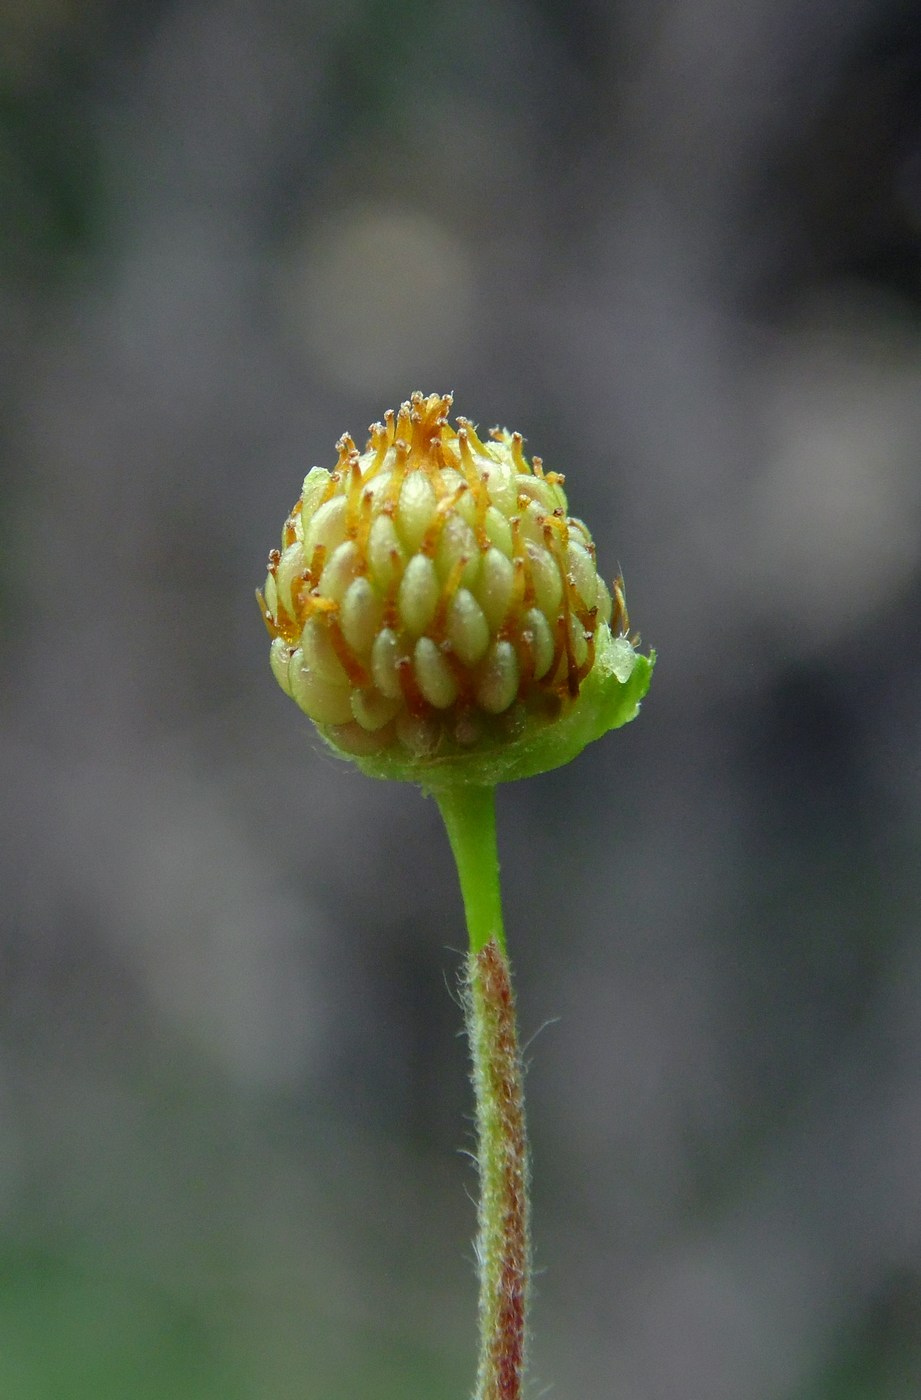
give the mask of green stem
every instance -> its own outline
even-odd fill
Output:
[[[442,790],[436,796],[456,862],[464,905],[471,952],[476,953],[494,938],[504,952],[505,946],[496,837],[494,788],[464,785]]]
[[[480,1284],[479,1309],[480,1349],[475,1400],[520,1400],[523,1375],[529,1266],[529,1170],[523,1099],[523,1078],[509,965],[504,944],[496,847],[493,789],[461,789],[438,798],[456,860],[468,923],[470,950],[467,959],[466,1012],[476,1104],[477,1157],[480,1185],[476,1252]]]

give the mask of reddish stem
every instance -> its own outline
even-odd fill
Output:
[[[508,960],[495,938],[469,957],[468,1018],[477,1106],[478,1158],[480,1177],[479,1232],[477,1250],[480,1272],[480,1357],[476,1400],[521,1400],[524,1361],[529,1260],[528,1157],[524,1117],[522,1069]]]

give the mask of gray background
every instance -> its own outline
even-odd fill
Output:
[[[0,596],[3,672],[0,748],[0,1395],[16,1400],[454,1400],[470,1390],[474,1342],[469,1094],[455,993],[462,918],[438,813],[412,789],[372,783],[328,756],[272,680],[253,591],[305,471],[414,390],[455,389],[457,412],[524,431],[592,528],[605,574],[626,573],[633,622],[661,659],[641,720],[559,772],[500,792],[507,916],[528,1050],[538,1277],[531,1395],[610,1400],[906,1400],[921,1388],[921,788],[921,13],[911,4],[694,0],[457,0],[453,3],[6,0],[0,11]]]

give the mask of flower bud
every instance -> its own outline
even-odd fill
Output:
[[[433,789],[454,783],[488,783],[538,772],[569,760],[590,740],[634,717],[649,683],[654,658],[640,656],[631,641],[621,579],[608,588],[596,570],[594,545],[586,525],[569,515],[562,476],[524,457],[522,435],[495,428],[485,443],[465,418],[450,426],[451,395],[416,395],[373,427],[363,454],[347,434],[339,442],[335,469],[313,468],[282,532],[281,549],[271,551],[264,595],[257,594],[272,639],[271,662],[277,681],[315,723],[326,742],[373,775],[411,779]]]

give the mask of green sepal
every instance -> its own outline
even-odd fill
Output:
[[[490,746],[440,756],[420,757],[390,751],[370,756],[345,755],[336,745],[334,739],[318,725],[319,732],[339,756],[349,758],[369,777],[413,782],[432,794],[459,786],[493,787],[499,783],[537,775],[569,763],[591,742],[634,719],[649,688],[656,657],[654,650],[648,656],[635,652],[625,637],[613,638],[606,627],[598,635],[594,666],[581,685],[578,697],[560,716],[545,722],[529,719],[522,734]]]

